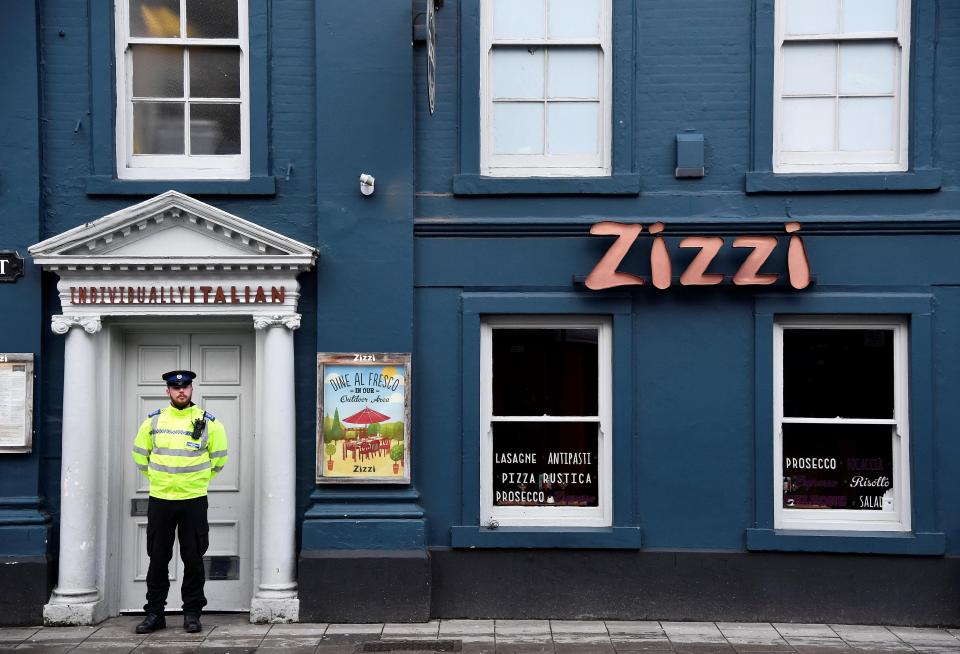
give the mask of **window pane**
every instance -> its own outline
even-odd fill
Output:
[[[784,11],[786,34],[811,34],[834,33],[839,32],[839,0],[784,0],[785,7]]]
[[[598,332],[594,329],[493,329],[493,414],[499,416],[543,416],[598,416]]]
[[[848,33],[857,32],[897,31],[897,0],[843,0],[843,30]]]
[[[183,97],[183,49],[176,46],[132,45],[133,73],[133,97]]]
[[[846,418],[892,418],[894,400],[893,331],[883,329],[787,329],[783,333],[784,415],[789,417]]]
[[[599,149],[599,103],[589,102],[585,103],[552,103],[548,105],[548,154],[596,154]]]
[[[836,90],[836,65],[837,47],[834,42],[818,44],[784,44],[783,49],[782,87],[784,95],[811,95],[834,94]]]
[[[493,30],[495,39],[506,38],[520,38],[525,37],[542,38],[544,34],[544,0],[494,0],[493,9]]]
[[[225,98],[240,98],[240,49],[231,47],[220,48],[214,47],[191,47],[189,51],[190,65],[190,97]]]
[[[493,110],[494,134],[494,152],[498,154],[543,154],[543,103],[496,103]]]
[[[782,148],[787,151],[834,151],[834,114],[835,100],[831,98],[790,98],[782,100]]]
[[[845,509],[878,511],[894,509],[893,431],[891,425],[831,425],[783,424],[783,508],[795,510],[809,509]]]
[[[133,154],[184,154],[184,104],[180,102],[161,103],[155,102],[133,102]]]
[[[179,0],[130,0],[129,9],[129,21],[130,35],[134,37],[180,37],[180,5]]]
[[[599,457],[598,428],[596,423],[494,423],[492,427],[493,445],[493,506],[573,506],[598,507],[598,461]]]
[[[191,140],[191,154],[217,154],[222,155],[237,154],[241,153],[240,120],[240,104],[191,104],[190,136]]]
[[[493,50],[492,70],[493,98],[542,98],[544,86],[543,74],[544,60],[544,48],[510,47],[498,47]]]
[[[598,48],[590,47],[566,47],[562,48],[550,48],[548,56],[548,97],[583,98],[599,98],[600,68],[600,52]]]
[[[187,33],[189,37],[200,38],[238,38],[238,16],[236,0],[186,0]]]
[[[897,116],[895,99],[887,96],[882,98],[840,98],[839,117],[840,126],[839,143],[841,151],[885,151],[894,149],[897,131]]]
[[[892,94],[895,90],[898,47],[892,42],[868,42],[846,43],[840,45],[840,93],[863,93]]]
[[[553,38],[570,37],[599,38],[600,32],[600,13],[601,5],[600,0],[548,0],[548,20],[549,36]]]

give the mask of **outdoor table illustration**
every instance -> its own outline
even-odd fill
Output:
[[[350,363],[343,363],[348,355],[328,355],[318,358],[318,440],[317,482],[342,482],[405,483],[409,481],[408,392],[408,359],[394,360],[398,355],[367,355],[372,361],[352,362],[358,355],[349,355]]]

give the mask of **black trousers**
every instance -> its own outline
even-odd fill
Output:
[[[146,581],[147,585],[146,602],[144,608],[147,613],[163,614],[170,585],[168,566],[172,556],[175,533],[179,536],[181,558],[184,564],[184,575],[181,590],[184,614],[199,614],[207,602],[203,592],[205,579],[203,557],[208,547],[209,528],[207,517],[208,502],[206,496],[185,500],[167,500],[150,497],[148,505],[147,548],[150,561]]]

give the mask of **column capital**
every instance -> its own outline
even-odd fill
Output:
[[[255,315],[253,317],[254,325],[255,329],[260,330],[266,329],[272,327],[284,327],[292,331],[299,328],[301,320],[301,314],[297,313],[289,313],[287,314],[277,314]]]
[[[54,333],[61,335],[65,334],[69,331],[71,327],[80,327],[89,334],[94,334],[100,331],[102,327],[101,319],[99,315],[90,315],[68,316],[57,314],[52,316],[51,321],[51,328]]]

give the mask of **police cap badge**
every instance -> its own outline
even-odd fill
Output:
[[[168,387],[180,388],[190,386],[196,375],[193,371],[185,370],[178,370],[165,373],[162,376]]]

